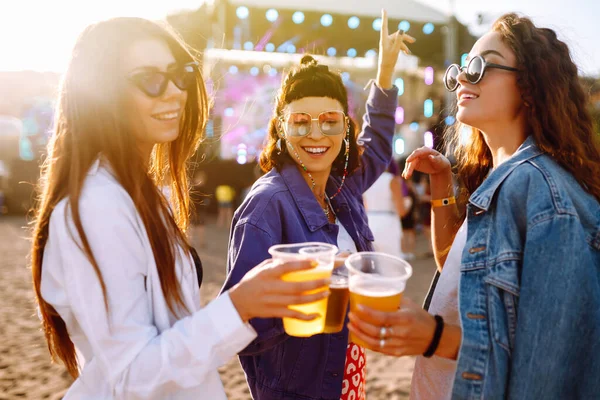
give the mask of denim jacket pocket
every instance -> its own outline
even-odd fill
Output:
[[[494,340],[510,354],[511,354],[514,344],[517,324],[517,311],[519,296],[520,281],[519,272],[519,267],[521,263],[521,254],[505,254],[491,266],[487,275],[484,280],[487,285],[488,297],[488,306],[491,330]]]

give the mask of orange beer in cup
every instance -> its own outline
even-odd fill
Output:
[[[412,267],[404,259],[383,253],[375,252],[362,252],[351,255],[345,262],[349,272],[350,310],[354,312],[359,304],[379,311],[390,312],[398,310],[407,281],[412,274]],[[350,341],[364,347],[368,347],[364,342],[350,333]]]
[[[273,246],[268,250],[275,261],[310,261],[314,264],[314,268],[306,270],[289,273],[282,276],[283,281],[298,282],[326,279],[331,276],[334,264],[334,259],[337,252],[337,247],[329,244],[316,242]],[[316,334],[323,333],[325,324],[325,318],[328,301],[328,297],[315,302],[299,305],[290,305],[289,308],[308,314],[318,314],[320,316],[311,321],[303,321],[292,318],[283,318],[284,331],[290,336],[303,337],[309,337]]]

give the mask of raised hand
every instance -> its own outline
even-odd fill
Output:
[[[392,85],[392,78],[397,62],[400,50],[407,54],[411,53],[405,42],[410,43],[414,43],[415,39],[402,31],[396,31],[390,35],[388,31],[388,25],[387,12],[382,9],[382,23],[380,31],[379,56],[377,82],[380,87],[389,89]]]
[[[443,155],[437,151],[426,147],[422,147],[412,152],[412,154],[407,158],[405,167],[402,176],[406,179],[410,179],[415,170],[431,175],[436,175],[442,173],[450,173],[451,167],[450,161]]]

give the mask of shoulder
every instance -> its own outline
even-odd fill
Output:
[[[506,199],[515,207],[521,207],[528,210],[527,214],[531,222],[536,216],[545,215],[549,216],[560,214],[577,216],[579,207],[578,203],[587,201],[590,197],[583,189],[571,174],[562,167],[550,156],[545,153],[524,162],[515,168],[500,188],[499,199]]]
[[[280,174],[273,170],[256,181],[245,200],[236,212],[236,224],[250,223],[259,227],[265,224],[267,221],[280,214],[283,205],[290,204],[293,200],[288,188]]]
[[[83,227],[88,228],[117,223],[122,224],[128,221],[137,225],[137,211],[132,199],[126,191],[111,174],[107,169],[101,167],[90,171],[85,179],[78,202],[79,213]],[[69,197],[65,197],[55,206],[50,218],[50,227],[56,229],[72,229],[71,205]]]

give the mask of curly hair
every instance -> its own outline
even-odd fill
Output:
[[[284,79],[276,99],[274,114],[269,124],[267,142],[260,156],[260,165],[263,171],[267,172],[274,168],[279,169],[285,162],[294,162],[290,156],[285,145],[281,147],[281,152],[277,147],[277,142],[280,138],[280,118],[286,105],[296,100],[306,97],[327,97],[339,101],[343,108],[344,113],[348,116],[348,98],[346,89],[339,73],[331,72],[327,66],[318,64],[316,60],[310,55],[304,55],[299,64],[292,68]],[[350,150],[348,166],[348,173],[352,172],[359,168],[362,149],[357,142],[357,124],[349,117],[349,136]],[[342,148],[332,165],[332,175],[342,176],[344,168],[345,158],[344,148]]]
[[[598,135],[594,134],[592,119],[587,106],[587,97],[578,77],[578,70],[571,57],[569,49],[565,43],[558,39],[556,33],[552,29],[536,27],[530,19],[511,13],[501,17],[494,23],[492,31],[499,33],[504,41],[514,53],[519,67],[517,82],[522,94],[522,100],[528,104],[527,111],[528,134],[532,135],[540,148],[554,159],[576,179],[591,195],[600,200],[600,146]],[[484,140],[481,131],[471,128],[471,139],[467,145],[459,145],[464,124],[456,124],[448,131],[450,143],[454,144],[458,176],[470,196],[483,181],[492,166],[492,155]]]

